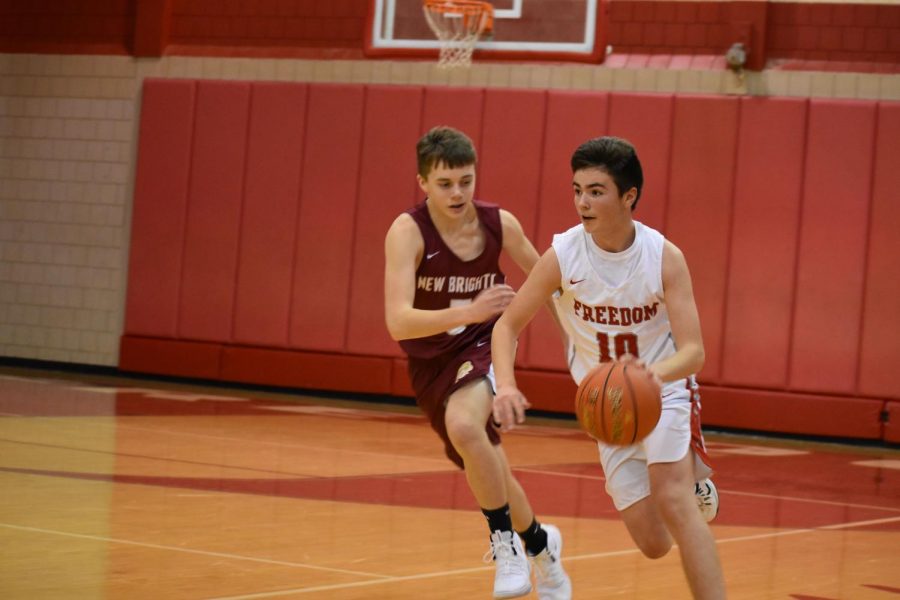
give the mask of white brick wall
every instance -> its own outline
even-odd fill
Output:
[[[140,82],[146,77],[175,77],[297,81],[417,84],[704,93],[740,93],[900,100],[900,76],[772,71],[750,74],[741,86],[728,71],[605,68],[588,65],[521,65],[510,63],[476,64],[469,70],[446,72],[427,62],[236,59],[185,57],[135,59],[128,57],[0,54],[0,356],[113,366],[118,364],[118,341],[122,329]]]
[[[102,365],[117,365],[117,340],[122,328],[127,243],[127,219],[133,163],[137,81],[134,60],[122,57],[30,55],[0,55],[0,355]]]

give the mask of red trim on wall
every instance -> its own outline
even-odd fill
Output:
[[[742,1],[694,2],[669,2],[653,0],[611,0],[609,26],[609,42],[617,53],[639,54],[723,54],[733,43],[740,42],[749,50],[747,69],[760,70],[772,59],[793,59],[827,61],[847,61],[888,64],[900,62],[900,5],[845,5]]]
[[[718,387],[700,386],[703,425],[781,433],[827,436],[839,438],[882,439],[884,426],[881,420],[881,414],[886,404],[886,400],[841,396],[833,396]]]
[[[0,53],[78,55],[123,56],[131,55],[131,49],[124,41],[120,43],[110,43],[52,42],[35,40],[13,39],[0,36]]]
[[[156,56],[165,54],[192,56],[238,56],[262,58],[359,59],[364,57],[436,59],[435,50],[379,49],[372,48],[372,0],[306,0],[300,3],[271,0],[226,3],[191,0],[110,0],[104,3],[43,3],[39,9],[24,0],[8,0],[0,5],[0,52]],[[476,60],[558,61],[603,63],[607,43],[612,45],[617,55],[708,55],[722,57],[730,45],[740,41],[749,49],[747,69],[760,70],[773,60],[792,60],[792,68],[823,68],[805,61],[842,64],[826,70],[882,72],[877,65],[900,65],[900,4],[842,4],[766,2],[747,0],[686,1],[646,0],[604,0],[598,13],[597,40],[592,54],[552,53],[521,51],[477,51]]]
[[[172,6],[173,0],[143,0],[136,3],[136,12],[134,30],[134,47],[133,52],[135,56],[155,57],[162,56],[168,44],[172,15]]]
[[[218,344],[189,341],[131,336],[121,337],[119,368],[125,371],[214,380],[220,379],[222,346]]]
[[[134,0],[107,0],[103,2],[37,2],[22,0],[8,0],[0,4],[0,52],[61,53],[84,54],[92,53],[128,54],[132,45],[135,4]]]
[[[232,346],[224,346],[220,371],[217,379],[228,381],[301,388],[382,394],[390,394],[393,362],[391,358],[326,353]]]
[[[302,2],[286,2],[274,0],[257,0],[253,2],[229,3],[199,2],[192,0],[175,0],[171,21],[173,42],[190,46],[205,45],[240,47],[273,47],[360,48],[363,37],[363,27],[367,5],[367,0],[309,0]]]
[[[884,429],[883,439],[888,442],[900,443],[900,402],[887,402],[885,408],[885,420],[883,425]]]

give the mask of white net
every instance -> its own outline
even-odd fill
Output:
[[[440,42],[439,67],[446,68],[469,67],[477,41],[484,35],[491,32],[493,20],[493,9],[490,3],[471,0],[426,0],[423,6],[425,17],[430,27]]]

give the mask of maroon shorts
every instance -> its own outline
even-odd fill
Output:
[[[448,436],[445,421],[446,404],[450,395],[462,387],[488,375],[491,366],[490,337],[478,341],[482,345],[472,344],[454,356],[443,356],[427,360],[409,358],[409,374],[416,397],[417,404],[428,417],[432,427],[444,442],[446,455],[460,468],[464,468],[463,460],[453,446]],[[500,444],[500,434],[488,418],[485,429],[489,439],[494,446]]]

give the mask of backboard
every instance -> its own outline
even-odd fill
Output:
[[[606,46],[605,23],[606,0],[494,0],[494,34],[492,39],[479,41],[476,46],[476,58],[497,59],[578,61],[599,63],[603,61]],[[421,0],[370,0],[366,31],[366,55],[378,57],[437,57],[439,44],[424,18]]]

